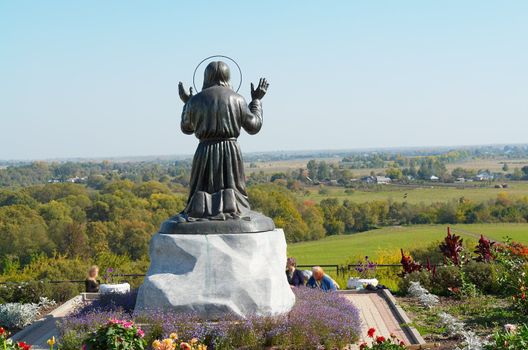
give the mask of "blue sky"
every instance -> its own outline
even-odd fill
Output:
[[[249,98],[249,82],[264,76],[270,80],[269,94],[263,99],[265,123],[260,135],[240,137],[243,151],[256,151],[457,145],[528,142],[528,1],[217,1],[0,1],[0,159],[41,159],[67,157],[102,157],[193,153],[198,140],[179,131],[181,106],[176,87],[180,79],[187,86],[192,83],[192,72],[200,59],[213,54],[224,54],[235,58],[242,67],[244,78],[241,94]]]

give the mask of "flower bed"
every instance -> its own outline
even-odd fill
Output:
[[[274,317],[251,317],[244,319],[232,316],[213,322],[204,321],[195,315],[164,312],[152,312],[137,314],[124,311],[117,305],[106,309],[96,308],[91,310],[86,308],[64,320],[59,326],[62,350],[78,350],[82,345],[83,339],[90,333],[107,324],[109,319],[117,319],[131,321],[144,325],[146,343],[150,344],[157,339],[168,338],[174,331],[183,339],[198,339],[210,349],[233,349],[242,348],[257,349],[269,346],[292,349],[312,349],[322,345],[325,349],[341,348],[357,340],[361,330],[359,312],[357,308],[344,297],[336,293],[326,293],[306,288],[300,288],[295,290],[297,300],[295,306],[288,314]]]

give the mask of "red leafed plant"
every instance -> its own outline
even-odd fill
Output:
[[[427,257],[427,263],[425,267],[426,270],[432,274],[433,278],[436,276],[436,265],[432,265],[430,261],[430,257]]]
[[[493,247],[495,243],[486,238],[482,235],[481,236],[475,249],[474,253],[477,254],[476,261],[485,262],[489,262],[493,260],[494,258],[493,251]]]
[[[423,266],[419,263],[415,262],[411,256],[409,255],[405,255],[405,254],[402,248],[401,250],[401,256],[402,254],[401,262],[403,269],[402,275],[410,274],[411,273],[417,271],[421,271]]]
[[[448,261],[457,266],[460,266],[462,262],[461,254],[463,250],[463,240],[461,237],[451,233],[449,226],[447,230],[447,235],[444,240],[439,246],[440,249],[443,254],[446,261]]]

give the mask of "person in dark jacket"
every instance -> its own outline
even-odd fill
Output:
[[[332,279],[329,276],[325,275],[324,271],[320,266],[316,266],[312,268],[312,277],[307,281],[307,286],[320,289],[324,291],[336,291],[337,289],[336,285]]]
[[[292,257],[291,257],[287,259],[286,274],[288,281],[290,285],[295,287],[304,286],[305,282],[304,276],[302,272],[296,268],[296,259]]]
[[[88,272],[88,276],[85,281],[85,291],[88,293],[97,293],[99,292],[99,288],[100,282],[97,278],[98,276],[99,268],[95,265],[90,268]]]

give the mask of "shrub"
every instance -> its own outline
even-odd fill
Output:
[[[60,336],[60,349],[65,350],[77,350],[82,349],[83,341],[83,339],[77,331],[72,329],[73,330],[69,330]]]
[[[426,247],[422,248],[415,248],[410,251],[410,255],[413,257],[415,261],[425,263],[429,257],[429,259],[432,264],[439,264],[443,263],[444,259],[443,260],[443,255],[439,248],[439,242],[434,242]]]
[[[508,240],[504,244],[498,245],[495,254],[496,258],[495,260],[500,269],[498,276],[498,282],[502,293],[508,295],[513,295],[519,292],[519,288],[523,281],[526,282],[526,261],[523,256],[518,256],[517,244]]]
[[[453,290],[460,289],[463,283],[460,268],[456,266],[439,266],[433,271],[421,270],[423,271],[416,271],[406,275],[400,280],[399,287],[401,291],[408,291],[409,288],[412,282],[418,282],[426,289],[437,295],[447,295],[451,294]]]
[[[485,346],[485,349],[490,350],[525,350],[527,346],[528,342],[528,324],[524,324],[519,327],[509,325],[502,331],[498,331],[494,334],[490,343]]]
[[[421,286],[429,290],[433,290],[433,283],[432,274],[427,271],[423,270],[424,271],[416,271],[408,274],[401,278],[399,284],[399,290],[404,293],[408,292],[409,288],[413,282],[419,282]]]
[[[500,286],[498,280],[497,267],[492,264],[484,263],[485,262],[470,261],[469,263],[463,266],[463,271],[465,275],[466,280],[470,282],[476,286],[479,291],[486,293],[494,294],[500,292]]]
[[[54,284],[43,281],[32,281],[30,282],[11,283],[3,285],[0,285],[0,303],[38,303],[41,297],[46,297],[59,302],[63,302],[70,299],[79,294],[81,290],[81,286],[74,283],[67,283],[69,282]]]
[[[6,287],[0,289],[0,298],[6,303],[38,303],[40,298],[40,297],[49,295],[49,285],[43,282],[35,281],[30,282],[12,283],[4,285]]]
[[[441,266],[436,269],[436,273],[432,279],[432,293],[439,295],[448,295],[453,289],[462,287],[462,280],[460,268],[456,266]]]
[[[21,304],[19,303],[8,303],[0,305],[0,321],[3,326],[10,328],[22,328],[30,324],[38,318],[39,314],[39,305],[34,303]]]
[[[40,315],[41,309],[46,309],[55,305],[55,302],[46,298],[40,298],[39,303],[27,303],[23,304],[19,303],[10,303],[0,304],[0,325],[10,328],[22,328],[34,322]]]
[[[516,282],[515,291],[513,297],[513,306],[523,314],[528,314],[528,266],[526,266],[524,272],[520,273]]]
[[[144,338],[144,331],[139,327],[135,325],[133,321],[126,321],[115,319],[111,319],[104,325],[100,327],[94,332],[89,335],[83,342],[86,350],[143,350],[146,345]]]
[[[48,289],[47,296],[52,299],[58,302],[64,302],[80,294],[83,289],[81,285],[73,283],[67,282],[62,283],[51,284]]]
[[[7,284],[0,284],[0,304],[8,303],[13,301],[13,294],[14,290],[11,285]]]

